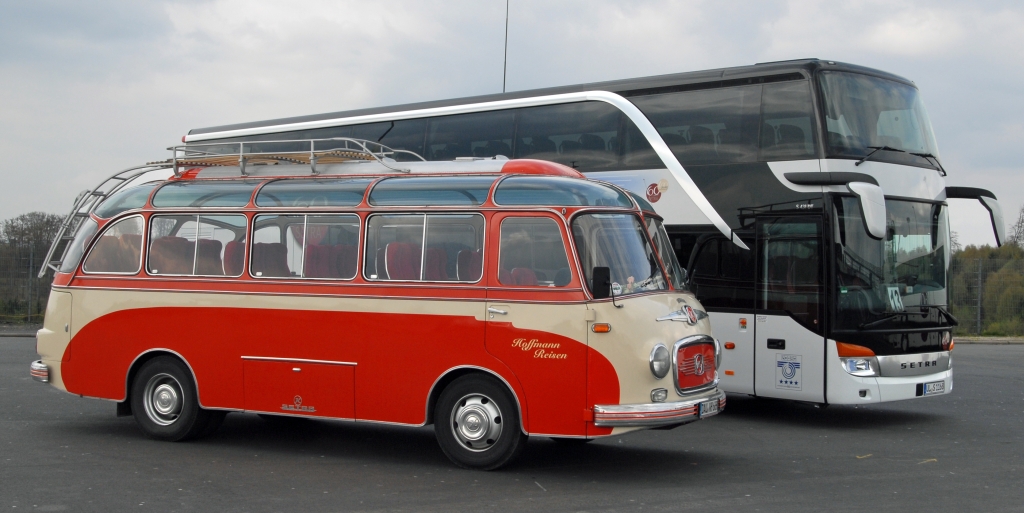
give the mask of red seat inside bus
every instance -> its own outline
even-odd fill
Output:
[[[476,281],[480,279],[482,268],[482,254],[480,250],[475,251],[463,250],[457,254],[457,279],[460,281]]]
[[[357,260],[357,248],[353,246],[340,244],[334,245],[307,244],[305,251],[305,257],[303,273],[305,277],[318,278],[352,278],[356,272]]]
[[[245,243],[241,241],[229,241],[225,247],[224,256],[224,269],[226,275],[233,276],[237,276],[242,273],[244,262]]]
[[[162,274],[192,274],[195,254],[195,245],[186,238],[171,236],[165,236],[154,239],[150,247],[149,268],[152,272]]]
[[[424,275],[424,280],[431,281],[448,281],[447,269],[447,254],[442,248],[428,248],[426,253]]]
[[[387,245],[385,253],[385,266],[388,279],[395,280],[416,280],[420,279],[421,261],[420,246],[418,244],[394,242]]]
[[[218,240],[214,239],[199,239],[196,251],[196,275],[223,275],[224,271],[221,256],[222,243]]]
[[[287,263],[287,249],[284,243],[254,243],[252,247],[251,264],[251,270],[254,275],[266,277],[287,277],[292,275]]]

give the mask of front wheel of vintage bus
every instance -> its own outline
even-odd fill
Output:
[[[459,467],[487,470],[496,469],[509,463],[525,448],[527,437],[520,428],[519,412],[511,392],[502,384],[492,378],[479,375],[469,375],[458,378],[445,388],[436,405],[434,415],[435,433],[442,451]]]
[[[181,361],[166,355],[147,361],[137,373],[133,381],[131,392],[131,405],[134,418],[144,433],[151,438],[168,441],[181,441],[205,435],[217,427],[223,418],[222,414],[200,408],[195,384],[189,371]]]

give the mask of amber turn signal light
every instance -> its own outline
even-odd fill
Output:
[[[611,325],[606,323],[596,323],[592,325],[592,331],[596,333],[609,333],[611,330]]]
[[[840,342],[836,342],[838,354],[841,357],[868,357],[875,356],[875,353],[870,349],[866,347],[858,345]]]
[[[724,345],[725,349],[730,350],[734,349],[735,347],[735,343],[731,342],[726,342]]]

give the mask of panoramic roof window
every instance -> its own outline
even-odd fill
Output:
[[[153,197],[153,207],[241,207],[247,205],[254,189],[260,182],[256,180],[231,180],[229,181],[206,181],[198,182],[188,181],[168,183],[159,189]]]
[[[158,184],[158,182],[153,182],[134,187],[130,187],[119,191],[112,195],[101,204],[94,212],[98,217],[106,219],[131,209],[142,208],[146,203],[150,194]]]
[[[343,179],[317,180],[304,179],[300,180],[281,180],[272,182],[261,188],[256,197],[256,205],[262,207],[283,207],[356,206],[361,203],[366,189],[373,180],[372,178],[347,178]]]
[[[604,206],[629,208],[634,205],[625,194],[611,187],[580,179],[557,177],[513,176],[501,182],[495,192],[495,203],[503,205],[547,205],[570,206]]]
[[[486,200],[490,187],[495,180],[494,176],[466,176],[464,177],[427,177],[386,179],[377,184],[370,192],[369,203],[375,206],[478,206]]]

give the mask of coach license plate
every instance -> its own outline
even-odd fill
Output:
[[[699,417],[701,418],[714,415],[719,412],[719,401],[716,399],[712,400],[706,401],[699,403]]]
[[[936,381],[938,382],[925,383],[923,386],[923,395],[927,395],[940,394],[944,392],[944,381]]]

